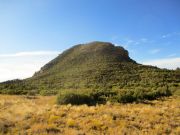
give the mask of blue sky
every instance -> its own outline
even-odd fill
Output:
[[[64,50],[76,44],[94,41],[106,41],[123,46],[128,49],[131,57],[138,62],[146,64],[156,65],[162,68],[175,68],[180,65],[180,0],[7,0],[0,0],[0,69],[0,73],[4,73],[4,77],[0,78],[3,81],[9,79],[29,77],[43,65]],[[25,67],[22,69],[22,64]],[[34,67],[30,69],[29,67]]]

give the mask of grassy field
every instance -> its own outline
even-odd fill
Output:
[[[132,104],[114,104],[108,103],[105,105],[101,105],[91,106],[83,105],[79,106],[63,105],[62,106],[56,105],[56,97],[54,96],[44,97],[40,96],[36,97],[18,96],[0,95],[0,134],[7,134],[14,135],[18,134],[23,135],[30,134],[38,134],[42,135],[51,134],[81,135],[101,134],[114,135],[128,134],[132,135],[141,134],[153,134],[175,134],[180,135],[180,97],[171,97],[144,103]]]

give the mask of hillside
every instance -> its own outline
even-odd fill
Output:
[[[0,93],[21,94],[25,94],[30,92],[41,93],[47,93],[56,94],[59,90],[70,89],[105,89],[103,88],[117,90],[124,89],[129,90],[139,88],[146,88],[150,91],[156,89],[164,87],[167,88],[171,88],[171,91],[175,92],[179,89],[180,85],[180,70],[172,70],[160,69],[156,67],[150,66],[146,66],[138,63],[129,57],[128,51],[122,47],[113,45],[112,43],[104,42],[92,42],[90,43],[77,45],[65,51],[56,58],[48,63],[44,66],[30,78],[23,80],[16,80],[5,82],[0,84]]]

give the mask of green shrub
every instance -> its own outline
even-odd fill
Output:
[[[145,93],[147,93],[147,90],[140,87],[136,87],[138,88],[135,88],[133,95],[134,99],[137,100],[143,100],[145,97]]]
[[[175,90],[173,94],[176,96],[180,96],[180,89],[177,89],[176,92]]]
[[[97,103],[104,103],[111,99],[113,96],[117,95],[117,92],[109,89],[102,89],[102,88],[99,90],[94,90],[90,92],[90,95],[93,100]]]
[[[55,90],[41,90],[39,94],[43,96],[49,96],[56,95],[58,92]]]
[[[64,104],[68,104],[77,105],[86,104],[90,105],[94,104],[94,102],[90,95],[80,92],[76,91],[69,91],[71,92],[67,91],[62,91],[64,92],[60,92],[57,97],[57,103],[62,105]]]
[[[33,96],[37,95],[38,92],[35,90],[29,90],[27,93],[28,96]]]
[[[106,103],[106,101],[107,101],[112,97],[117,94],[117,93],[111,90],[105,90],[102,89],[98,90],[87,90],[89,91],[83,90],[64,90],[59,93],[57,97],[57,103],[60,104],[69,104],[78,105],[82,104],[93,105],[98,104],[96,103],[101,104]]]
[[[106,103],[107,101],[123,103],[127,103],[136,102],[136,101],[140,102],[144,100],[152,100],[165,96],[170,96],[171,94],[171,92],[168,87],[160,87],[155,89],[138,87],[134,89],[130,89],[116,90],[107,89],[93,90],[86,91],[84,90],[69,90],[71,91],[65,90],[61,91],[58,95],[57,99],[57,103],[60,104],[69,104],[76,105],[85,104],[89,105],[102,104]]]
[[[166,96],[168,96],[172,95],[171,91],[170,91],[168,86],[162,86],[164,87],[159,87],[157,90],[157,97]]]
[[[29,92],[25,90],[16,90],[8,89],[4,89],[6,90],[2,90],[1,89],[0,94],[4,94],[15,95],[25,95]]]
[[[115,94],[112,98],[112,101],[122,103],[129,103],[138,101],[139,102],[145,100],[152,100],[162,97],[166,96],[170,96],[172,95],[171,92],[168,87],[160,87],[154,90],[150,89],[152,88],[146,88],[138,87],[134,89],[132,90],[133,89],[126,90],[128,89],[124,90],[120,90],[116,96]]]
[[[134,95],[134,92],[133,91],[121,90],[121,91],[117,93],[118,94],[113,97],[111,97],[111,101],[122,103],[129,103],[135,101],[135,99],[133,95]]]

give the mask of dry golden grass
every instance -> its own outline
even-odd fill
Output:
[[[55,104],[56,97],[53,96],[49,97],[43,97],[39,96],[34,98],[28,98],[24,96],[14,96],[0,95],[0,134],[7,134],[14,135],[18,134],[27,135],[25,134],[31,135],[38,134],[42,135],[51,134],[81,135],[102,134],[113,135],[119,135],[123,134],[136,135],[143,134],[147,135],[162,134],[180,134],[180,97],[175,97],[165,98],[164,100],[158,101],[157,100],[144,104],[141,103],[137,104],[115,104],[107,103],[106,105],[86,106],[88,105],[75,106],[67,105],[59,106]]]

